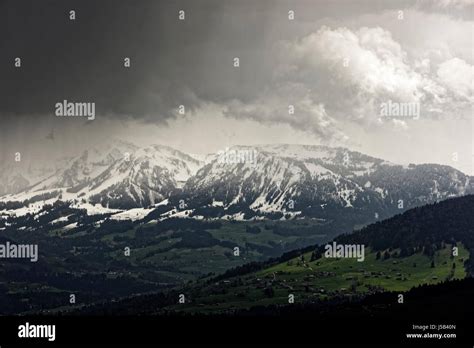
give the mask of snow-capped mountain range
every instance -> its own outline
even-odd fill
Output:
[[[7,169],[0,171],[3,195],[0,199],[4,206],[0,208],[0,215],[21,215],[40,211],[44,204],[50,204],[58,200],[70,202],[71,207],[87,209],[89,214],[110,213],[117,219],[142,218],[158,207],[163,211],[163,217],[180,216],[190,216],[198,218],[228,218],[249,219],[253,218],[336,217],[342,210],[353,213],[390,215],[412,207],[474,192],[473,179],[452,167],[433,164],[402,166],[346,149],[322,146],[284,145],[236,146],[219,153],[198,157],[161,145],[157,145],[141,148],[129,143],[120,141],[101,148],[96,147],[85,151],[76,157],[58,162],[55,170],[30,169],[35,175],[26,175]],[[8,206],[7,202],[23,202],[19,204]]]
[[[217,159],[206,165],[187,181],[183,191],[184,199],[197,214],[202,210],[205,217],[210,211],[204,207],[212,206],[219,210],[218,215],[234,212],[246,212],[248,216],[263,214],[282,213],[292,215],[320,217],[333,212],[335,218],[341,208],[348,208],[358,212],[378,212],[383,215],[390,215],[412,207],[472,192],[474,187],[472,179],[452,167],[433,164],[401,166],[342,148],[333,148],[322,146],[282,145],[256,146],[257,156],[254,163],[220,163]],[[253,148],[240,147],[241,150],[251,151]]]

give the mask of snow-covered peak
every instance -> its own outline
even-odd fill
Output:
[[[343,208],[365,209],[369,206],[376,210],[391,209],[399,199],[403,199],[406,207],[473,192],[473,184],[469,177],[450,167],[429,164],[405,167],[397,165],[347,149],[313,145],[278,145],[232,146],[211,155],[201,156],[190,155],[165,145],[153,145],[142,148],[119,140],[89,148],[74,158],[62,162],[58,169],[48,172],[34,185],[13,194],[1,197],[0,201],[29,202],[28,209],[37,209],[41,202],[51,203],[56,200],[71,201],[74,207],[99,207],[124,210],[142,208],[148,210],[152,206],[169,198],[171,203],[174,194],[179,194],[192,209],[208,207],[221,211],[247,211],[283,212],[287,214],[311,214],[315,216],[323,210]],[[22,184],[23,177],[10,176],[8,183],[15,184],[15,180]],[[132,216],[142,216],[142,211],[132,211]],[[129,214],[123,213],[120,217],[129,218]]]
[[[330,159],[335,158],[338,152],[338,149],[325,146],[315,145],[307,145],[285,144],[275,144],[271,145],[262,145],[256,146],[257,151],[266,152],[278,157],[283,157],[290,158],[298,160],[313,159],[317,158],[322,159]]]

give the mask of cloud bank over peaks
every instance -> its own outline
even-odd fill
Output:
[[[410,57],[401,44],[393,38],[391,32],[380,27],[362,27],[356,30],[341,27],[334,29],[323,25],[319,30],[294,41],[279,42],[277,46],[277,61],[273,80],[252,103],[231,102],[226,113],[228,116],[248,118],[265,123],[275,122],[286,123],[299,130],[305,130],[325,140],[333,139],[339,141],[348,137],[344,132],[344,126],[351,122],[356,122],[360,125],[375,127],[387,126],[387,122],[380,122],[380,105],[389,101],[401,103],[420,103],[423,119],[442,117],[454,110],[465,113],[473,99],[472,86],[473,66],[458,58],[447,59],[440,64],[433,64],[429,58],[421,57]],[[399,129],[407,129],[405,121],[394,120],[388,122],[388,127],[397,127],[401,121],[405,125]],[[295,115],[288,114],[288,105],[295,105]]]

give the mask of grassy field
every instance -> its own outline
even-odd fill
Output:
[[[381,291],[405,291],[422,284],[435,284],[450,279],[460,279],[466,276],[464,265],[465,260],[469,258],[469,253],[462,245],[458,245],[460,255],[452,257],[452,246],[446,245],[444,249],[436,251],[433,258],[417,253],[405,258],[396,257],[376,259],[376,253],[366,249],[364,262],[359,262],[355,259],[331,259],[323,257],[317,260],[311,261],[311,252],[293,259],[245,276],[233,278],[204,287],[197,292],[191,292],[191,303],[173,306],[173,310],[208,312],[223,310],[246,308],[258,305],[281,304],[288,304],[288,295],[293,294],[296,302],[302,302],[330,298],[336,296],[350,296],[356,294],[365,294]]]
[[[176,278],[178,282],[185,282],[210,273],[220,274],[231,268],[253,261],[260,261],[280,255],[287,251],[308,245],[326,242],[329,238],[323,223],[309,220],[310,221],[268,222],[235,222],[223,221],[220,228],[206,230],[217,240],[227,242],[229,246],[212,245],[193,248],[175,247],[183,238],[177,236],[176,231],[169,231],[158,234],[152,234],[139,245],[133,247],[129,257],[124,257],[123,249],[127,245],[127,237],[132,241],[136,238],[136,229],[131,229],[125,232],[105,234],[100,241],[115,249],[107,254],[112,259],[126,262],[138,269],[152,268],[153,272]],[[280,226],[288,231],[286,235],[276,234],[272,228],[276,225]],[[240,255],[237,257],[233,255],[233,246],[240,248]],[[246,226],[259,229],[259,233],[249,233]],[[114,241],[116,237],[122,237],[121,242]]]
[[[39,272],[28,264],[12,261],[0,268],[0,304],[9,303],[10,310],[19,312],[30,308],[53,308],[59,300],[58,292],[73,293],[83,302],[164,290],[174,287],[179,287],[203,277],[220,274],[232,268],[254,261],[262,261],[305,246],[326,242],[345,229],[332,221],[311,219],[288,221],[223,221],[214,225],[203,222],[178,220],[166,226],[152,222],[145,225],[112,223],[99,226],[91,225],[69,229],[47,228],[41,233],[24,230],[10,232],[12,237],[38,244],[41,252],[41,267]],[[234,247],[239,247],[239,255],[234,254]],[[126,247],[130,249],[130,255],[125,254]]]

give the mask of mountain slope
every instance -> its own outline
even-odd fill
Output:
[[[184,186],[184,198],[190,209],[195,209],[196,214],[213,211],[213,215],[230,215],[236,212],[244,212],[247,218],[257,215],[268,215],[274,213],[324,218],[336,218],[342,208],[351,208],[355,213],[372,217],[376,212],[380,217],[389,216],[415,206],[474,192],[474,187],[470,177],[450,167],[431,164],[404,167],[342,148],[332,148],[321,146],[280,145],[268,145],[253,147],[233,147],[228,152],[248,154],[255,150],[255,159],[247,162],[237,155],[235,161],[221,161],[217,158],[199,170]]]
[[[114,142],[105,147],[88,149],[79,156],[72,159],[62,168],[18,194],[3,196],[2,201],[22,201],[36,195],[60,192],[56,197],[63,200],[72,201],[77,204],[81,203],[99,204],[104,207],[128,209],[152,205],[166,198],[175,189],[181,187],[186,180],[201,166],[201,162],[181,152],[166,146],[155,145],[145,148],[140,148],[126,142]]]

